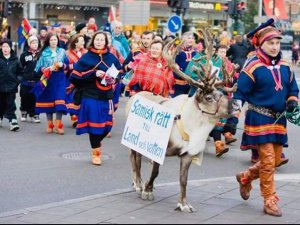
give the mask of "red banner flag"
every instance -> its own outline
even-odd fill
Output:
[[[286,20],[290,19],[289,18],[286,11],[285,7],[284,0],[264,0],[264,6],[265,12],[268,17],[272,17],[274,16],[279,19]],[[275,3],[275,7],[274,5]]]

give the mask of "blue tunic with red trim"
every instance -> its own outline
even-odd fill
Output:
[[[82,56],[76,64],[70,78],[70,82],[74,84],[81,93],[82,96],[81,107],[79,112],[77,130],[77,135],[79,135],[87,133],[97,135],[105,135],[111,131],[113,124],[113,111],[114,111],[112,102],[113,96],[113,88],[111,84],[106,86],[101,84],[102,79],[96,77],[96,71],[99,70],[106,72],[113,64],[120,70],[121,66],[117,58],[107,50],[98,50],[90,49],[86,54]]]
[[[233,98],[240,100],[244,103],[247,102],[255,106],[265,107],[272,112],[280,114],[284,112],[286,108],[286,102],[290,100],[298,100],[299,89],[296,82],[295,77],[290,65],[286,61],[281,58],[281,54],[277,57],[272,59],[260,49],[258,49],[255,54],[247,63],[241,73],[238,82],[238,89]],[[241,145],[241,149],[244,150],[255,148],[260,144],[275,143],[284,145],[287,141],[287,133],[286,128],[287,122],[285,116],[277,121],[277,118],[249,109],[246,114],[245,123],[245,128]]]
[[[68,66],[69,62],[64,49],[58,47],[54,53],[48,46],[42,53],[37,63],[35,70],[37,73],[41,73],[42,70],[53,65],[54,63],[58,62],[62,62],[65,66],[57,71],[52,71],[50,77],[48,80],[47,86],[41,95],[37,96],[36,109],[36,113],[48,113],[50,114],[58,112],[65,114],[67,113],[66,100],[66,75],[64,71]]]
[[[185,48],[187,49],[183,49],[176,57],[175,61],[179,66],[181,71],[185,71],[189,64],[189,63],[193,60],[191,59],[197,55],[197,52],[192,48]],[[175,93],[173,97],[175,97],[182,94],[188,94],[190,90],[190,85],[179,76],[175,73],[174,74],[175,82],[174,89]]]

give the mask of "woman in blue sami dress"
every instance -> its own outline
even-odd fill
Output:
[[[65,50],[59,47],[59,40],[57,35],[53,33],[49,33],[46,38],[45,43],[42,49],[36,66],[35,71],[43,74],[43,77],[47,80],[47,84],[45,88],[41,94],[37,96],[36,111],[37,114],[46,113],[48,122],[47,132],[52,134],[54,128],[57,133],[61,135],[64,134],[62,119],[63,114],[67,114],[66,99],[66,76],[64,71],[68,66],[68,59],[66,55]],[[56,120],[54,125],[53,118],[53,114],[56,113]]]
[[[93,37],[87,53],[80,58],[78,62],[74,65],[74,69],[71,75],[70,80],[75,86],[80,94],[81,98],[81,107],[79,112],[77,130],[77,135],[81,135],[87,133],[89,134],[90,142],[92,149],[92,163],[95,165],[102,165],[101,158],[102,153],[101,146],[101,142],[111,130],[113,125],[113,117],[114,109],[112,100],[114,94],[113,89],[113,85],[115,81],[111,76],[106,73],[109,68],[114,65],[118,70],[122,69],[118,59],[113,54],[109,52],[107,35],[102,32],[96,32]]]

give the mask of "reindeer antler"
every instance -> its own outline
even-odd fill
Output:
[[[234,76],[236,72],[236,69],[233,65],[233,68],[231,72],[228,71],[226,67],[226,62],[224,59],[222,62],[222,68],[223,80],[219,81],[215,83],[215,87],[218,87],[229,93],[236,92],[237,88],[237,85],[234,85],[232,88],[226,87],[226,85],[232,83],[234,79]]]
[[[204,88],[204,84],[197,81],[196,81],[190,77],[180,70],[178,66],[175,61],[175,58],[181,50],[182,48],[183,43],[179,44],[176,48],[172,50],[172,46],[173,47],[176,40],[171,41],[173,42],[168,43],[165,47],[163,51],[163,56],[167,62],[169,67],[179,76],[184,80],[188,82],[188,84],[197,88],[203,89]]]

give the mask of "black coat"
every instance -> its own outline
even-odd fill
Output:
[[[23,69],[21,64],[17,57],[14,53],[12,53],[10,58],[6,60],[1,51],[0,56],[0,92],[11,93],[17,93],[18,91],[18,86],[20,82],[21,78],[23,74]]]
[[[22,81],[37,81],[39,80],[41,76],[37,73],[36,74],[35,69],[37,62],[37,54],[34,55],[34,54],[29,51],[25,51],[27,52],[23,52],[20,57],[20,61],[24,69],[23,77]]]
[[[241,70],[243,68],[244,64],[247,59],[247,56],[251,50],[250,50],[249,46],[248,46],[244,43],[238,43],[231,45],[228,51],[227,52],[227,57],[229,57],[234,64],[238,64],[240,66],[239,70]]]

